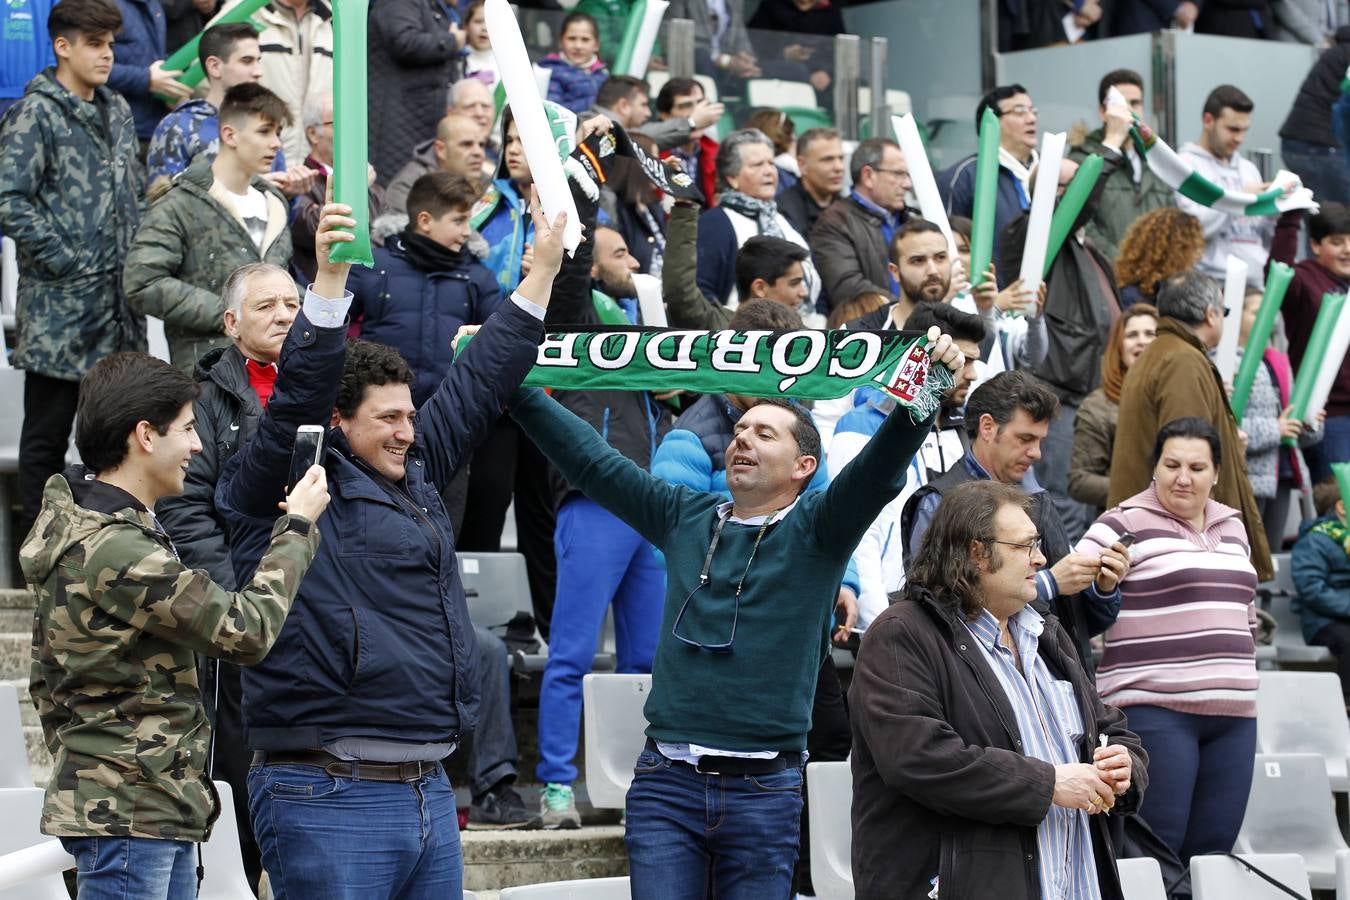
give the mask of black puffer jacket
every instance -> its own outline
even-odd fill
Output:
[[[661,439],[672,427],[671,411],[646,391],[603,390],[577,391],[556,390],[552,393],[555,400],[594,428],[608,444],[645,470],[650,470],[652,458]],[[584,240],[571,258],[564,257],[560,272],[555,279],[544,327],[569,326],[594,327],[602,324],[592,302],[592,285],[590,275],[593,257],[592,240]],[[586,235],[594,234],[597,206],[574,186],[572,192]],[[555,471],[559,503],[572,490]]]
[[[217,584],[234,590],[237,581],[227,545],[225,525],[215,503],[216,486],[224,466],[243,444],[256,432],[262,409],[258,396],[249,383],[243,354],[234,346],[209,351],[195,366],[194,376],[202,391],[194,402],[195,427],[203,448],[190,462],[182,495],[164,498],[156,505],[156,514],[173,540],[183,562],[191,567],[206,569]]]
[[[411,157],[415,146],[433,136],[437,123],[444,114],[447,90],[452,81],[454,63],[460,48],[449,32],[450,24],[438,0],[379,0],[371,4],[369,15],[368,94],[369,156],[381,184],[387,184]]]
[[[1052,764],[1025,756],[1011,704],[967,629],[924,590],[915,587],[878,617],[863,638],[849,694],[853,740],[852,870],[857,900],[926,896],[937,874],[943,900],[972,900],[987,897],[1026,900],[1040,897],[1036,829],[1051,807],[1055,778]],[[1047,617],[1038,650],[1053,678],[1071,682],[1085,729],[1079,744],[1080,762],[1090,762],[1100,734],[1128,749],[1132,758],[1132,787],[1118,799],[1112,816],[1136,811],[1147,784],[1147,756],[1119,709],[1104,706],[1075,656],[1073,642],[1054,617]],[[1089,820],[1102,900],[1119,900],[1122,896],[1104,815]]]
[[[1350,25],[1337,29],[1334,45],[1321,54],[1308,73],[1279,132],[1280,138],[1303,141],[1327,147],[1339,147],[1332,125],[1332,107],[1340,95],[1340,84],[1350,64]]]

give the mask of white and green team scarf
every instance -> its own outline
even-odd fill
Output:
[[[1259,194],[1227,190],[1197,173],[1195,169],[1144,124],[1137,121],[1130,133],[1136,149],[1154,174],[1175,191],[1200,205],[1236,216],[1273,216],[1295,208],[1317,211],[1318,205],[1312,194],[1293,173],[1282,171],[1276,175],[1274,181],[1281,185],[1294,185],[1287,195],[1282,187],[1274,187]],[[1107,105],[1129,106],[1124,97],[1113,87],[1108,91]]]

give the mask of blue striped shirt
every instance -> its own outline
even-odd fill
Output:
[[[1001,644],[998,620],[985,609],[979,618],[966,624],[991,669],[995,673],[1013,710],[1026,755],[1056,765],[1080,762],[1077,743],[1084,735],[1084,725],[1071,682],[1054,679],[1037,651],[1044,623],[1043,617],[1028,605],[1009,620],[1009,631],[1016,644],[1023,668],[1019,670],[1012,651]],[[1038,866],[1043,900],[1101,900],[1087,813],[1053,805],[1037,830]]]

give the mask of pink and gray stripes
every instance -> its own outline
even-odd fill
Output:
[[[1190,714],[1255,717],[1256,676],[1253,631],[1256,620],[1253,599],[1257,583],[1242,522],[1224,506],[1210,502],[1204,532],[1198,534],[1190,524],[1167,513],[1152,496],[1141,495],[1099,517],[1078,547],[1088,553],[1110,544],[1121,532],[1132,531],[1138,538],[1131,551],[1132,566],[1122,586],[1121,614],[1106,634],[1106,647],[1097,675],[1099,693],[1107,703],[1120,707],[1148,704]]]

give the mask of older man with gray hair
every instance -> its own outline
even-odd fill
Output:
[[[906,194],[912,185],[907,164],[897,143],[886,138],[871,138],[859,144],[852,155],[849,167],[853,186],[847,197],[833,204],[821,214],[811,233],[811,242],[823,284],[822,288],[831,309],[849,302],[864,293],[874,292],[892,296],[899,296],[899,284],[888,269],[892,241],[898,228],[915,213],[906,207]]]
[[[1218,502],[1240,510],[1251,548],[1251,559],[1262,582],[1274,578],[1270,549],[1245,464],[1246,435],[1241,432],[1229,405],[1223,379],[1207,354],[1221,342],[1226,314],[1220,285],[1212,278],[1192,269],[1166,279],[1158,292],[1156,304],[1160,314],[1156,339],[1131,366],[1122,386],[1107,506],[1113,506],[1147,488],[1152,474],[1149,462],[1154,439],[1163,424],[1185,417],[1199,417],[1209,422],[1219,433],[1222,451],[1217,483],[1211,496]]]
[[[162,499],[154,511],[173,540],[181,561],[194,569],[205,569],[215,583],[233,591],[239,583],[230,558],[223,519],[215,504],[216,483],[227,462],[254,434],[276,378],[276,365],[283,343],[300,307],[300,292],[287,270],[268,263],[251,263],[235,269],[226,280],[223,290],[223,331],[234,343],[208,352],[197,364],[193,376],[202,389],[193,404],[195,428],[203,449],[191,458],[182,494]],[[226,781],[231,786],[245,864],[250,883],[256,885],[263,866],[249,823],[246,779],[251,760],[242,735],[240,675],[237,666],[212,659],[205,668],[202,690],[215,730],[211,777]]]
[[[740,303],[736,289],[735,264],[738,249],[750,238],[760,235],[782,238],[809,250],[806,240],[779,211],[776,204],[778,173],[774,161],[775,151],[772,141],[758,129],[748,128],[731,132],[719,146],[716,159],[716,175],[721,192],[716,206],[704,213],[699,219],[697,284],[711,302],[734,308]],[[820,279],[814,266],[808,260],[803,267],[809,290],[809,301],[814,306],[820,294]]]

